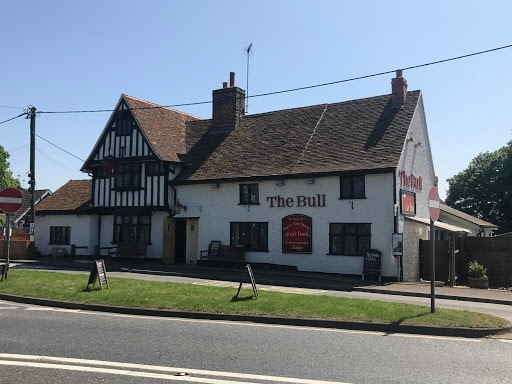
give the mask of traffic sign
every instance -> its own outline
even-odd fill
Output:
[[[433,186],[430,190],[429,192],[428,199],[428,204],[430,217],[432,221],[436,221],[439,219],[440,211],[440,200],[437,187]]]
[[[0,191],[0,208],[3,212],[8,213],[13,213],[17,211],[22,207],[23,201],[23,196],[20,190],[13,188],[5,188]]]

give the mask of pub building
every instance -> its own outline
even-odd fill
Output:
[[[213,91],[212,118],[203,119],[123,94],[81,170],[92,176],[90,208],[82,218],[89,221],[87,235],[73,243],[82,242],[84,246],[101,250],[127,243],[144,243],[146,258],[160,259],[165,263],[198,263],[213,240],[227,246],[243,247],[247,264],[290,267],[299,270],[362,276],[364,256],[370,250],[381,255],[380,275],[383,279],[411,281],[419,280],[419,239],[428,239],[428,192],[436,181],[421,90],[407,92],[407,82],[399,69],[391,82],[391,94],[249,115],[245,113],[245,91],[235,85],[233,72],[230,76],[230,84]],[[52,247],[47,231],[40,228],[37,247]],[[67,224],[73,239],[73,224]],[[44,217],[40,217],[40,225],[44,226]]]

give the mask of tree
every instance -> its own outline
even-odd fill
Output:
[[[499,233],[512,232],[512,141],[505,146],[493,152],[486,152],[480,154],[472,160],[467,169],[448,179],[449,188],[447,194],[446,202],[449,206],[471,215],[499,226]]]
[[[12,173],[9,168],[10,166],[8,159],[10,156],[8,152],[0,145],[0,190],[9,187],[19,187],[19,181],[13,177]]]

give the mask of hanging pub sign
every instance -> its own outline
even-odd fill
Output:
[[[401,209],[401,214],[404,215],[415,215],[416,213],[416,193],[404,190],[403,190],[400,191],[401,199],[400,197]]]
[[[305,215],[296,214],[287,216],[282,219],[282,243],[283,253],[291,253],[312,254],[312,221],[311,217]]]

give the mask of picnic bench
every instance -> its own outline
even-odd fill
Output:
[[[145,258],[147,250],[147,243],[127,243],[121,242],[123,243],[119,243],[114,247],[108,247],[108,257],[131,258]]]
[[[222,245],[220,241],[212,241],[209,246],[208,250],[204,250],[200,251],[200,261],[209,263],[216,262],[221,262],[230,263],[234,264],[238,266],[245,261],[245,247],[241,246]]]

